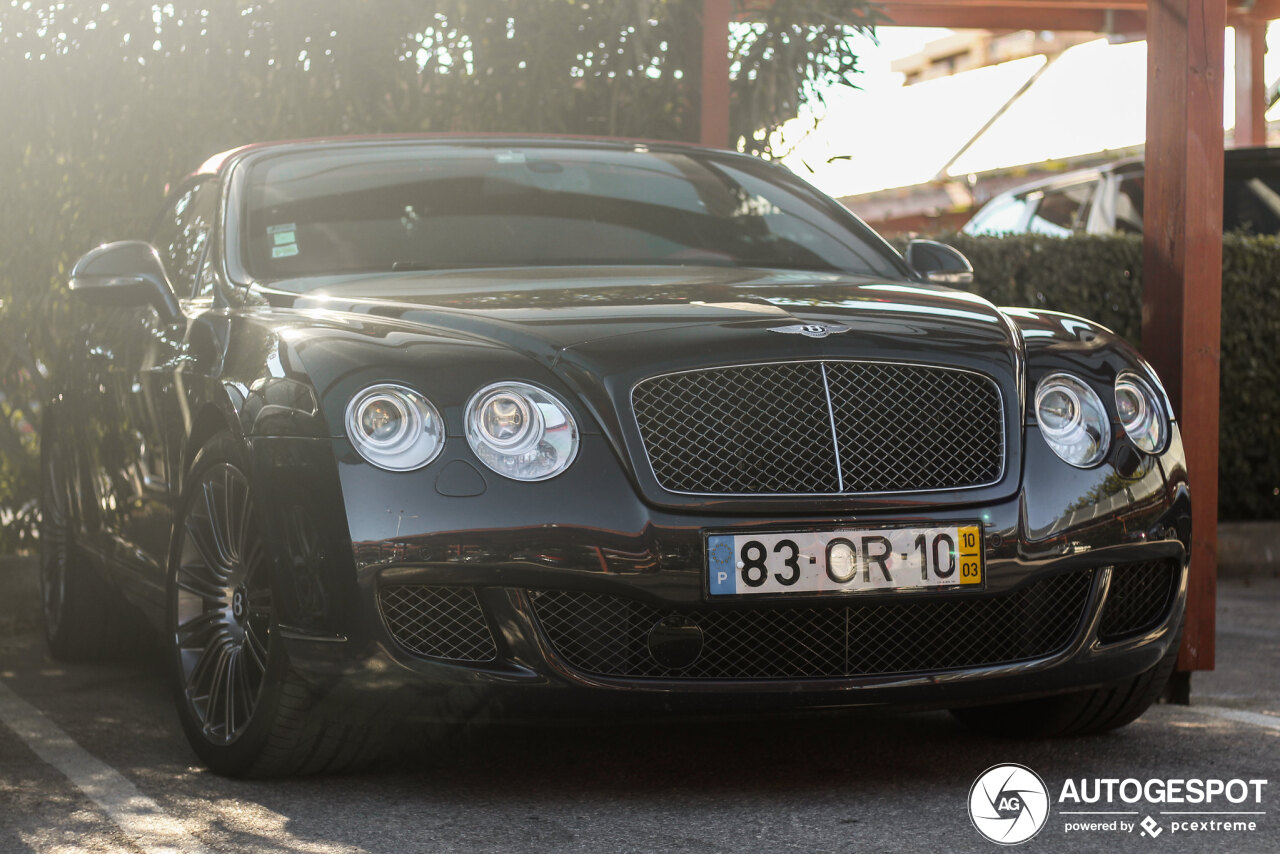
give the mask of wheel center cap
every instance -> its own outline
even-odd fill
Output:
[[[243,621],[247,615],[248,605],[248,598],[246,592],[241,588],[237,588],[233,594],[231,606],[233,616],[239,621]]]

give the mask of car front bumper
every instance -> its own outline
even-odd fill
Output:
[[[1107,468],[1068,477],[1043,443],[1028,441],[1018,495],[995,503],[938,508],[921,505],[850,514],[822,512],[786,516],[672,512],[649,507],[637,498],[598,437],[586,437],[578,469],[594,476],[535,484],[494,484],[478,495],[445,495],[460,489],[442,473],[390,475],[357,462],[342,440],[261,439],[253,443],[258,482],[265,485],[279,557],[280,632],[294,667],[339,704],[361,696],[393,698],[401,715],[424,718],[593,713],[596,709],[639,712],[742,712],[870,705],[955,706],[1068,691],[1130,678],[1154,667],[1177,637],[1185,605],[1191,510],[1177,431],[1168,451],[1118,480]],[[904,522],[936,524],[977,519],[983,522],[986,583],[984,591],[859,594],[821,601],[706,601],[704,532],[842,528]],[[666,666],[660,623],[687,639],[691,623],[701,637],[696,661],[684,667]]]

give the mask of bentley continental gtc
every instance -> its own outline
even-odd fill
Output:
[[[586,139],[385,137],[256,144],[212,158],[173,190],[147,239],[103,244],[80,259],[70,275],[74,323],[43,432],[43,602],[49,647],[60,658],[96,656],[140,623],[159,632],[182,726],[200,760],[221,774],[257,776],[343,769],[377,754],[389,731],[469,716],[769,713],[879,705],[944,708],[983,732],[1045,736],[1102,731],[1133,721],[1159,694],[1179,650],[1190,527],[1188,486],[1179,430],[1157,376],[1134,348],[1081,317],[995,305],[962,289],[973,277],[968,261],[947,246],[918,240],[900,254],[837,203],[780,167],[736,153],[672,144]]]

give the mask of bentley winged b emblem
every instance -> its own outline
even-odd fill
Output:
[[[836,323],[805,323],[771,328],[770,331],[786,334],[798,334],[813,338],[824,338],[829,335],[842,333],[850,331],[850,327]]]

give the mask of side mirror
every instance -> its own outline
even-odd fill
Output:
[[[165,323],[181,316],[179,304],[156,251],[150,244],[142,241],[120,241],[100,246],[83,255],[73,267],[69,285],[73,296],[93,305],[130,306],[153,305]]]
[[[951,246],[933,240],[913,240],[908,243],[906,250],[906,260],[910,268],[930,283],[950,285],[970,285],[974,280],[973,267],[966,257]]]

